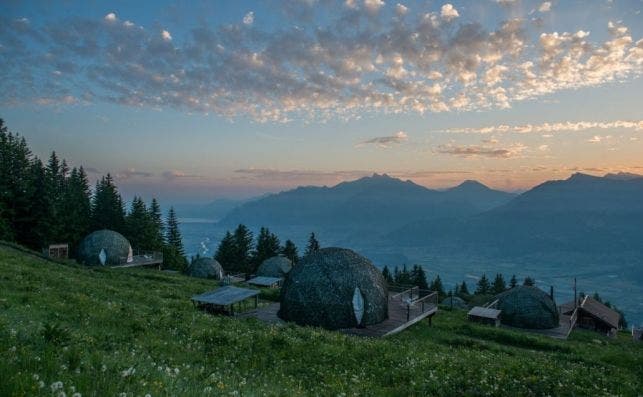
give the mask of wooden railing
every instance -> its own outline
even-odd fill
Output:
[[[423,297],[419,298],[419,294],[417,299],[412,300],[407,303],[407,322],[410,318],[411,307],[418,305],[422,306],[421,307],[421,313],[424,313],[425,309],[425,306],[433,307],[437,306],[439,297],[438,292],[432,292]]]
[[[415,286],[415,287],[410,288],[389,296],[390,299],[394,299],[399,298],[402,300],[404,299],[405,295],[408,295],[409,300],[413,300],[415,296],[419,297],[420,293],[420,291],[419,287]]]
[[[132,256],[132,260],[128,262],[128,257],[123,257],[119,258],[119,266],[139,266],[149,264],[159,264],[163,262],[163,253],[155,251],[136,251],[136,254]]]

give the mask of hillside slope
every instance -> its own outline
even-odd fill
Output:
[[[464,312],[439,312],[432,327],[422,323],[390,339],[380,340],[359,339],[321,330],[294,326],[275,328],[255,321],[212,316],[195,310],[188,299],[191,295],[214,287],[213,282],[145,269],[92,269],[49,262],[0,245],[0,395],[52,395],[52,390],[85,395],[268,395],[470,395],[636,395],[642,393],[643,345],[630,342],[626,334],[613,341],[589,332],[577,332],[567,343],[515,332],[467,324]]]

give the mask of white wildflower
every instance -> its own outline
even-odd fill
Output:
[[[63,388],[63,382],[59,381],[52,383],[50,386],[52,392],[55,392]]]
[[[131,367],[121,372],[122,377],[128,377],[134,374],[135,372],[135,368]]]

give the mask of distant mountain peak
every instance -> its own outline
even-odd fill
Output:
[[[460,184],[454,187],[455,188],[480,188],[489,189],[489,187],[478,181],[474,180],[465,180]]]
[[[604,176],[605,179],[620,180],[631,180],[636,179],[643,178],[643,175],[636,174],[627,172],[619,172],[617,173],[609,173]]]
[[[571,181],[581,182],[584,181],[592,181],[601,179],[601,177],[599,177],[579,172],[577,172],[573,174],[566,180]]]

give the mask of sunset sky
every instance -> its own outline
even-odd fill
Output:
[[[172,1],[6,1],[0,2],[0,116],[12,131],[25,135],[37,156],[46,157],[53,149],[73,165],[84,165],[93,178],[110,171],[126,196],[136,193],[177,202],[203,202],[219,197],[246,197],[302,185],[331,185],[377,172],[408,179],[432,188],[445,188],[471,178],[504,190],[522,190],[548,179],[562,179],[577,171],[600,175],[614,171],[643,172],[643,1],[550,1],[490,0],[441,2],[361,0],[217,1],[188,2]]]

